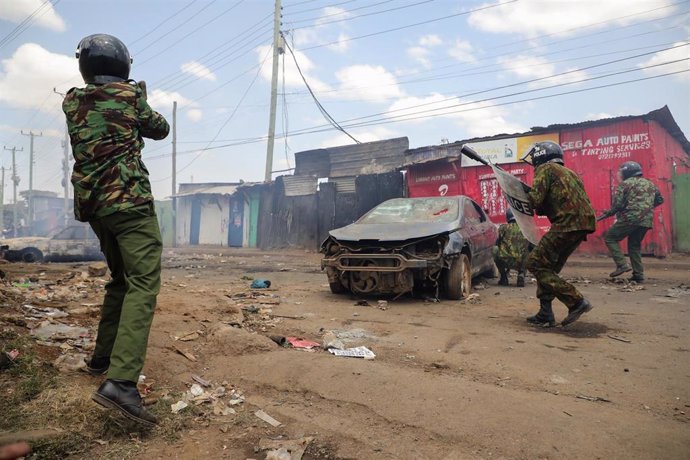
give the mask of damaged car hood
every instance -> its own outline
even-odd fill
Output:
[[[364,240],[385,242],[402,241],[413,239],[426,237],[453,232],[459,229],[460,225],[459,221],[447,222],[409,223],[404,225],[386,224],[372,224],[356,223],[328,232],[332,237],[339,241],[360,241]]]

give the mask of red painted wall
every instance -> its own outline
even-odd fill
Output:
[[[641,164],[645,176],[658,186],[666,202],[655,211],[653,228],[643,240],[643,253],[664,256],[670,253],[672,248],[672,192],[671,188],[672,166],[675,159],[678,173],[688,172],[687,164],[688,157],[679,144],[668,132],[655,121],[646,121],[640,118],[595,127],[567,129],[560,132],[560,143],[564,150],[565,165],[581,176],[597,216],[610,207],[613,194],[618,183],[616,178],[618,168],[624,161],[635,161]],[[506,203],[488,166],[479,166],[459,168],[457,163],[436,162],[408,168],[408,197],[439,196],[441,190],[446,190],[448,195],[463,194],[472,198],[484,208],[494,222],[505,222]],[[614,223],[614,217],[597,223],[597,231],[580,246],[579,251],[589,253],[607,254],[602,234]],[[501,166],[528,184],[532,183],[533,171],[531,167],[523,163],[512,163]],[[539,225],[545,232],[549,225],[546,218],[539,218]]]

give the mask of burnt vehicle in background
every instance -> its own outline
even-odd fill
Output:
[[[397,198],[381,203],[354,223],[331,231],[320,248],[324,256],[321,265],[326,271],[332,293],[351,292],[358,295],[400,295],[413,292],[417,289],[435,289],[437,297],[441,289],[448,299],[462,299],[470,294],[472,277],[482,274],[494,275],[492,248],[497,238],[497,228],[477,203],[465,196],[422,198]]]
[[[104,260],[99,241],[90,226],[85,224],[78,224],[66,227],[56,232],[50,237],[29,237],[6,239],[0,243],[0,257],[11,262],[72,262]]]

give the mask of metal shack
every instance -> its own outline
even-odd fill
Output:
[[[690,144],[672,116],[667,106],[660,109],[641,115],[620,117],[570,124],[558,124],[534,128],[525,133],[470,139],[443,145],[407,150],[405,164],[408,195],[414,197],[463,194],[471,197],[486,210],[494,222],[505,222],[506,203],[490,168],[461,156],[459,150],[462,144],[468,144],[484,157],[531,185],[533,175],[533,168],[519,160],[535,142],[543,140],[558,142],[564,150],[565,164],[580,175],[597,214],[609,208],[617,185],[617,172],[619,165],[626,161],[635,161],[641,164],[645,175],[658,186],[666,203],[655,210],[653,230],[648,233],[643,243],[643,253],[664,256],[671,252],[675,233],[680,233],[680,229],[673,230],[673,209],[678,207],[674,200],[681,200],[677,190],[674,198],[673,177],[690,173]],[[601,234],[613,224],[613,218],[598,223],[597,230],[578,250],[588,253],[607,253]],[[544,232],[549,226],[548,219],[542,217],[537,221]]]

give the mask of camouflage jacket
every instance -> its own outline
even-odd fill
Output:
[[[75,161],[71,180],[74,187],[75,203],[75,217],[81,221],[87,221],[153,201],[148,171],[141,160],[141,151],[144,146],[142,136],[158,140],[165,138],[170,128],[164,117],[151,109],[141,88],[131,82],[117,82],[100,85],[89,84],[84,88],[72,88],[67,94],[63,102],[63,108],[66,118]]]
[[[630,224],[651,228],[653,221],[653,212],[654,208],[662,204],[664,200],[658,188],[648,179],[641,177],[630,177],[619,184],[616,190],[611,209],[604,212],[605,217],[616,214],[617,220]]]
[[[585,230],[592,233],[595,229],[595,213],[580,178],[571,170],[560,164],[553,162],[549,162],[538,166],[535,170],[532,190],[528,194],[529,201],[537,214],[547,216],[551,224],[551,231],[560,232],[565,232]]]
[[[497,256],[502,259],[512,259],[517,261],[522,260],[529,250],[530,243],[523,235],[517,223],[513,222],[513,223],[500,224],[496,245],[498,249]]]

